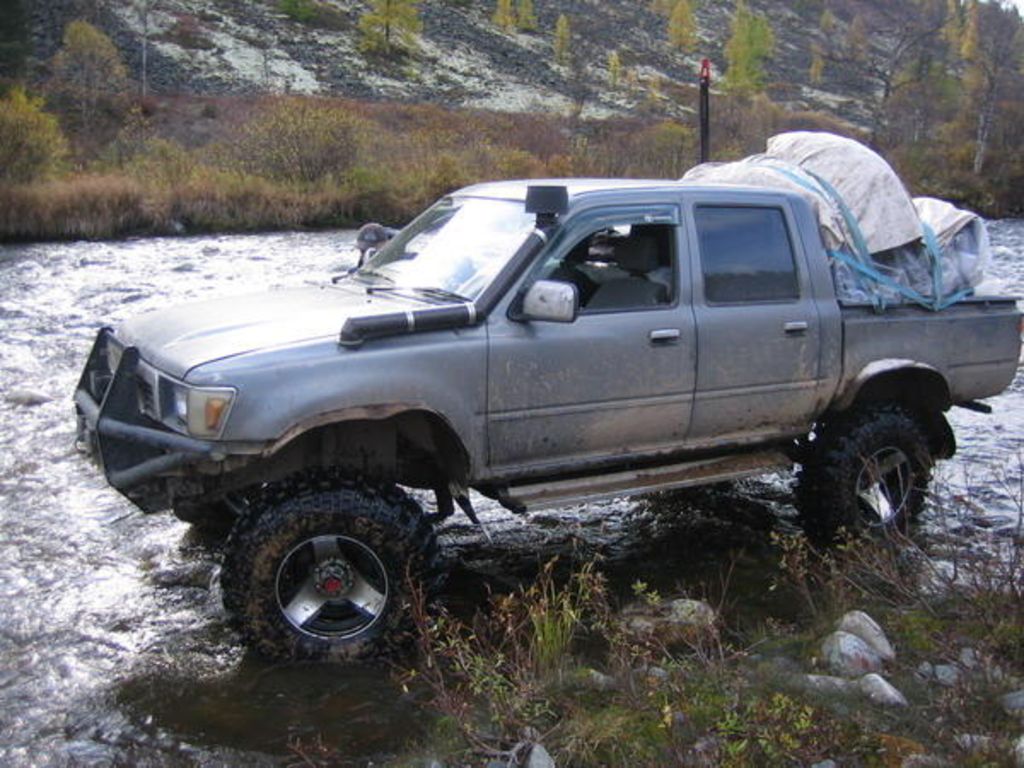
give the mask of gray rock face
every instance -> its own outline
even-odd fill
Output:
[[[555,763],[545,748],[540,744],[535,744],[531,749],[523,768],[555,768]]]
[[[861,611],[850,611],[843,616],[838,623],[836,629],[840,631],[847,632],[858,637],[874,650],[883,661],[891,661],[895,659],[895,652],[885,633],[873,618]]]
[[[821,646],[822,655],[830,670],[836,674],[846,677],[857,677],[869,673],[882,671],[883,658],[859,636],[843,631],[836,631],[826,637]]]
[[[1001,699],[1001,704],[1004,710],[1010,715],[1020,718],[1024,718],[1024,690],[1020,690],[1004,695]]]
[[[902,693],[881,676],[875,673],[870,673],[859,679],[857,683],[859,690],[874,704],[891,707],[905,707],[909,705]]]

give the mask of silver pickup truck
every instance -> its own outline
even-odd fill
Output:
[[[379,653],[401,634],[411,582],[435,583],[439,559],[433,524],[459,510],[475,520],[470,488],[518,513],[541,506],[721,481],[799,464],[797,502],[809,534],[827,540],[839,529],[902,525],[922,507],[932,464],[956,450],[944,413],[955,405],[987,411],[980,399],[1001,392],[1014,378],[1020,350],[1020,316],[1014,299],[974,296],[938,313],[914,306],[840,306],[814,214],[804,199],[782,192],[658,181],[570,180],[492,183],[466,188],[437,202],[355,270],[322,285],[188,305],[144,315],[98,335],[75,395],[80,445],[99,463],[110,483],[146,512],[169,509],[192,523],[232,518],[222,571],[224,602],[250,644],[274,657],[352,659]],[[402,487],[432,490],[437,510],[427,515]]]

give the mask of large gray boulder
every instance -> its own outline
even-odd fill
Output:
[[[891,661],[895,659],[895,652],[884,631],[872,617],[861,611],[849,611],[841,618],[836,627],[838,631],[847,632],[857,636],[873,649],[883,661]]]
[[[883,659],[874,649],[858,636],[844,631],[835,631],[825,638],[821,647],[822,656],[831,671],[844,677],[859,677],[865,674],[882,671]]]

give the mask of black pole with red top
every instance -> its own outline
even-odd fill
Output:
[[[709,95],[711,79],[711,61],[705,57],[701,63],[699,81],[700,85],[699,100],[700,144],[700,152],[699,161],[703,163],[709,161],[710,151],[710,134]]]

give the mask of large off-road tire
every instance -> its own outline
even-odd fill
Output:
[[[417,504],[398,489],[321,477],[296,480],[268,493],[266,500],[254,504],[232,533],[221,574],[225,607],[233,613],[248,644],[262,655],[277,659],[356,660],[385,654],[408,638],[409,579],[431,589],[438,577],[439,552],[434,532]]]
[[[797,477],[796,498],[802,525],[811,538],[822,543],[834,541],[841,528],[852,534],[870,531],[903,531],[923,507],[933,462],[925,429],[909,410],[894,404],[880,404],[860,408],[831,420],[810,445]]]

